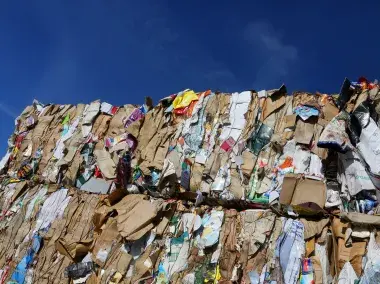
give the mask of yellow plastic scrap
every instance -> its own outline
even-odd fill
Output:
[[[173,108],[175,109],[184,108],[190,105],[192,101],[198,100],[198,96],[196,94],[193,90],[189,90],[189,91],[184,92],[182,96],[177,96],[173,102]]]
[[[116,272],[112,277],[113,278],[111,278],[109,283],[112,284],[116,284],[120,283],[121,280],[123,276],[122,275],[120,272]]]
[[[217,265],[216,269],[216,273],[214,283],[215,284],[219,283],[220,278],[221,280],[221,275],[219,265]]]
[[[12,155],[15,156],[16,156],[19,150],[17,147],[14,147],[12,153],[13,151]]]
[[[205,280],[204,278],[204,283],[210,283],[217,284],[221,278],[220,269],[219,270],[219,265],[217,265],[215,271],[211,272],[212,271],[208,272],[211,274],[207,275],[211,277],[209,278],[208,276]]]

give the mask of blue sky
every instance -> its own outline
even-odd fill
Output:
[[[129,103],[139,104],[143,102],[145,96],[151,96],[156,103],[160,98],[186,88],[192,88],[199,91],[211,88],[229,92],[250,89],[272,89],[285,82],[289,90],[317,91],[330,93],[338,92],[344,77],[355,79],[362,75],[374,80],[378,74],[380,42],[378,38],[379,23],[378,19],[379,1],[369,1],[359,5],[357,1],[345,1],[343,5],[332,1],[283,1],[130,1],[123,0],[55,1],[21,1],[13,0],[0,3],[0,145],[5,153],[6,141],[14,127],[14,118],[35,98],[43,102],[68,103],[90,102],[96,99],[119,105]]]

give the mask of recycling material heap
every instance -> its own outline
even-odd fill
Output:
[[[380,226],[380,119],[380,98],[379,85],[361,77],[356,83],[345,79],[338,95],[298,92],[289,95],[284,85],[278,89],[232,93],[183,91],[164,98],[156,106],[148,96],[143,105],[114,106],[105,102],[95,101],[89,104],[69,105],[43,104],[35,100],[16,120],[15,130],[8,142],[8,149],[0,164],[0,283],[174,283],[178,284],[219,283],[273,283],[282,284],[305,283],[380,283],[380,237],[376,231]]]

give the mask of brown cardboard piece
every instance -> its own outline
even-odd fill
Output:
[[[243,196],[244,192],[244,188],[241,185],[240,176],[236,169],[232,168],[230,169],[231,183],[229,189],[230,192],[234,195],[235,199],[239,199],[240,200]]]
[[[376,226],[380,226],[380,216],[376,215],[371,215],[354,212],[341,212],[340,216],[341,218],[350,222],[354,224],[366,224]]]
[[[153,151],[157,148],[151,149],[147,149],[148,144],[151,143],[153,144],[156,141],[151,141],[156,134],[156,133],[162,129],[162,125],[164,124],[164,110],[162,107],[158,107],[149,112],[145,115],[144,121],[140,129],[138,140],[137,152],[142,152],[146,150]]]
[[[20,182],[15,185],[15,191],[13,195],[12,194],[11,202],[13,203],[16,199],[22,195],[27,188],[27,183],[26,181],[22,181]]]
[[[307,240],[307,239],[321,235],[324,228],[329,223],[329,219],[322,219],[318,221],[308,220],[302,218],[302,219],[299,220],[304,224],[304,239]]]
[[[281,136],[283,135],[277,134],[273,134],[270,141],[272,147],[279,153],[281,153],[283,149],[284,146],[286,145],[287,141],[286,139]]]
[[[297,182],[297,175],[293,174],[286,174],[284,178],[282,188],[280,192],[280,195],[279,200],[281,204],[289,205],[291,203],[294,192]]]
[[[366,251],[366,247],[367,243],[365,242],[353,242],[351,247],[346,247],[345,244],[345,240],[339,237],[338,242],[339,264],[340,271],[343,267],[345,263],[349,261],[353,267],[357,275],[361,275],[362,273],[362,258],[364,255]]]
[[[264,103],[261,122],[262,121],[263,121],[271,114],[280,108],[285,105],[286,100],[286,96],[287,95],[283,94],[284,95],[276,93],[271,96],[267,98],[266,99]]]
[[[294,131],[284,131],[282,135],[282,138],[287,140],[291,140],[293,137]]]
[[[339,109],[331,102],[329,102],[324,105],[322,109],[324,115],[324,119],[329,122],[330,121],[339,113]]]
[[[104,138],[104,136],[108,129],[111,118],[109,115],[103,114],[99,114],[95,119],[93,126],[92,133],[100,140]]]
[[[168,204],[168,210],[164,211],[163,214],[162,219],[155,229],[156,231],[156,236],[162,236],[164,233],[171,219],[175,213],[177,207],[177,203],[170,203],[172,204]]]
[[[321,264],[320,260],[318,256],[313,256],[311,257],[313,269],[314,275],[314,284],[323,284],[323,273]]]
[[[259,99],[255,93],[248,108],[248,110],[246,114],[245,113],[246,122],[247,122],[244,130],[243,131],[241,138],[244,140],[247,140],[250,136],[251,138],[251,134],[255,126],[255,119],[257,116],[259,109]]]
[[[124,251],[126,250],[122,250],[122,245],[118,245],[113,249],[111,254],[104,267],[104,274],[100,276],[102,281],[98,281],[97,284],[100,283],[106,283],[106,279],[110,277],[116,272],[120,273],[123,277],[125,276],[128,270],[129,266],[132,261],[133,257],[129,254]]]
[[[317,143],[322,132],[324,128],[324,127],[319,124],[319,120],[318,119],[318,123],[314,125],[314,142],[311,151],[315,154],[319,156],[319,158],[324,159],[326,159],[327,158],[328,150],[327,148],[321,148],[317,146]]]
[[[296,205],[304,203],[311,202],[315,203],[322,208],[323,208],[326,201],[326,185],[321,181],[309,179],[300,179],[298,182],[294,192],[291,205]]]
[[[321,181],[305,178],[300,178],[299,176],[292,174],[287,174],[284,179],[283,185],[280,194],[280,203],[286,205],[298,205],[303,203],[307,203],[311,202],[316,204],[323,209],[326,199],[326,185]]]
[[[99,198],[97,195],[73,192],[74,194],[65,210],[64,217],[56,219],[51,225],[50,229],[44,237],[43,245],[39,252],[38,261],[35,266],[35,272],[33,278],[33,283],[60,283],[64,281],[63,271],[65,267],[71,264],[72,260],[68,257],[59,254],[56,248],[56,241],[59,239],[63,239],[67,243],[80,243],[87,238],[88,240],[92,233],[91,214],[94,210]]]
[[[339,275],[340,270],[339,267],[339,256],[337,239],[335,235],[334,236],[334,232],[332,229],[332,235],[327,239],[329,240],[328,245],[329,243],[328,252],[328,256],[330,260],[330,273],[333,277],[337,275]]]
[[[296,92],[294,93],[293,94],[293,107],[295,107],[301,105],[311,106],[317,108],[319,107],[318,99],[316,95],[315,97],[315,94],[304,92]]]
[[[241,168],[243,172],[243,174],[249,177],[251,176],[252,172],[257,160],[257,156],[256,156],[252,153],[249,151],[245,151],[242,153],[243,163],[241,166]]]
[[[162,210],[165,203],[161,200],[155,200],[152,202],[148,200],[148,196],[145,195],[135,194],[125,196],[119,203],[114,206],[118,213],[117,220],[117,224],[119,232],[127,241],[134,241],[139,239],[149,231],[155,227],[154,221],[159,217],[158,215]],[[158,222],[161,220],[157,220]]]
[[[201,182],[202,180],[202,176],[204,168],[204,166],[198,163],[193,163],[193,165],[191,169],[190,188],[191,191],[196,192],[200,187]]]
[[[306,253],[305,255],[307,258],[310,257],[315,250],[315,238],[313,238],[315,237],[311,238],[305,242]]]
[[[75,261],[81,260],[79,259],[83,257],[89,252],[92,245],[93,241],[92,239],[85,240],[78,242],[72,242],[64,241],[66,240],[59,238],[55,243],[56,250],[61,254],[66,256],[72,260]]]
[[[106,150],[104,148],[104,143],[100,140],[96,145],[94,150],[94,154],[97,160],[97,164],[102,173],[104,177],[108,179],[112,179],[116,177],[116,166],[111,157],[110,153]]]
[[[128,116],[128,112],[127,114],[125,107],[121,107],[117,110],[116,114],[114,114],[110,121],[108,131],[107,129],[106,137],[114,137],[119,135],[125,131],[124,123],[123,122],[123,118]]]
[[[293,115],[288,115],[284,117],[285,123],[285,128],[291,128],[293,129],[295,127],[296,123],[297,115],[295,114],[291,114]]]
[[[345,223],[341,222],[341,219],[334,217],[332,220],[332,230],[335,236],[335,237],[344,238],[345,238],[345,233],[348,226],[348,223]]]
[[[325,244],[327,241],[328,237],[328,233],[330,229],[330,226],[329,226],[324,227],[320,236],[318,238],[317,236],[316,242],[320,244]]]
[[[120,241],[121,237],[118,231],[117,222],[115,218],[109,218],[106,223],[103,227],[103,229],[100,235],[96,238],[94,246],[92,250],[93,257],[95,262],[102,267],[104,263],[96,257],[99,251],[102,250],[107,250],[112,247],[112,244],[116,241]]]
[[[153,245],[151,245],[147,247],[145,251],[136,261],[133,273],[132,280],[131,278],[132,283],[139,283],[146,274],[151,275],[157,261],[158,257],[160,254],[160,250],[153,250]]]
[[[225,210],[225,219],[220,236],[220,243],[222,247],[222,251],[219,263],[222,280],[226,281],[231,279],[234,265],[235,265],[235,261],[237,257],[237,237],[240,232],[240,226],[238,226],[238,221],[240,225],[238,218],[239,214],[235,209]]]
[[[310,122],[305,122],[301,119],[298,119],[295,132],[295,141],[298,143],[309,145],[311,140],[312,140],[314,133],[314,124]]]
[[[142,124],[143,123],[143,119],[141,119],[136,121],[135,121],[130,124],[126,129],[127,132],[131,134],[135,137],[137,137],[139,136],[139,132]]]
[[[318,119],[318,125],[322,126],[323,128],[330,122],[320,117]]]
[[[366,101],[367,101],[369,94],[368,90],[366,90],[362,92],[358,97],[355,104],[354,109],[354,110],[362,103]]]

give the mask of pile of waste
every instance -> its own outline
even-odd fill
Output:
[[[182,283],[187,284],[210,283],[308,283],[380,283],[380,235],[376,232],[380,224],[380,95],[378,83],[361,78],[356,83],[345,79],[339,94],[331,95],[318,93],[294,92],[291,96],[284,85],[278,89],[232,93],[183,91],[164,98],[155,106],[148,96],[143,105],[114,106],[105,102],[95,101],[87,105],[45,105],[35,100],[15,121],[15,131],[8,141],[8,149],[0,164],[0,283]]]

